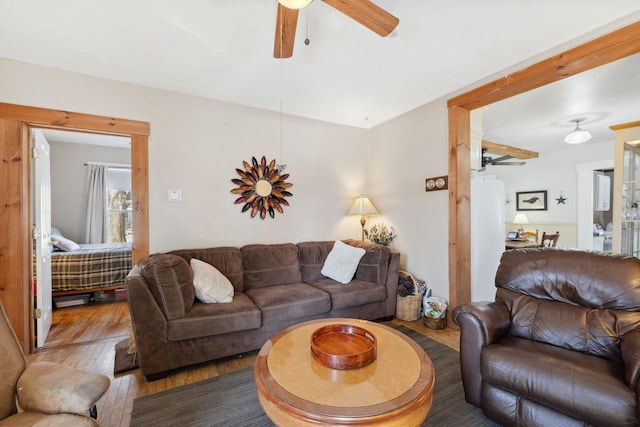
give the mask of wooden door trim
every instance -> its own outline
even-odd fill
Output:
[[[146,122],[36,107],[0,103],[0,160],[3,164],[1,175],[0,194],[3,210],[0,214],[0,229],[6,237],[0,244],[0,299],[25,352],[30,353],[33,349],[33,344],[31,248],[30,177],[31,171],[30,160],[29,127],[45,126],[62,129],[104,133],[129,136],[131,141],[133,223],[135,228],[132,259],[134,263],[149,255],[148,194],[148,142],[150,131],[150,124]]]
[[[449,217],[449,303],[451,307],[470,302],[471,294],[470,178],[469,158],[470,134],[469,128],[470,111],[574,75],[640,52],[640,21],[632,24],[547,59],[448,100],[449,118]]]

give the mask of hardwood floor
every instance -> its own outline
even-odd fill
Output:
[[[71,307],[54,310],[52,327],[46,342],[45,346],[27,357],[28,362],[41,361],[50,361],[77,368],[106,375],[111,379],[111,385],[104,397],[98,403],[98,421],[102,427],[129,426],[133,402],[136,397],[148,395],[238,370],[244,368],[253,366],[257,351],[172,372],[167,378],[148,383],[139,369],[113,377],[114,347],[116,343],[128,337],[130,324],[129,312],[126,300],[78,307]],[[404,325],[459,351],[459,332],[454,329],[433,330],[425,327],[421,320],[410,322],[395,319],[384,323],[390,326]]]

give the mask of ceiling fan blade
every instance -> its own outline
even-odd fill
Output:
[[[513,159],[513,156],[509,155],[505,155],[505,156],[498,157],[491,159],[492,164],[493,163],[495,163],[504,162],[502,161]]]
[[[293,52],[298,15],[298,10],[286,8],[279,3],[278,5],[276,25],[274,47],[274,58],[288,58],[292,56]]]
[[[383,37],[387,36],[395,29],[399,22],[399,19],[368,0],[324,0],[324,2]]]
[[[493,161],[489,164],[496,166],[519,166],[524,165],[527,163],[525,162],[520,161],[514,162],[497,162]]]

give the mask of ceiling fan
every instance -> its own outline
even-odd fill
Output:
[[[384,37],[391,33],[399,23],[399,19],[368,0],[321,0],[379,35]],[[278,5],[274,49],[274,58],[288,58],[292,56],[294,46],[298,15],[298,10],[310,4],[313,0],[278,0]]]
[[[518,161],[512,162],[507,160],[510,160],[516,158],[511,155],[506,155],[494,158],[485,155],[488,149],[484,148],[482,150],[482,168],[484,169],[486,165],[499,166],[521,166],[527,163],[523,161]]]

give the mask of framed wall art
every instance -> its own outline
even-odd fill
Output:
[[[536,191],[516,192],[516,211],[547,211],[547,190],[542,190],[540,191]]]
[[[289,202],[285,198],[294,195],[288,190],[293,184],[285,181],[290,174],[281,174],[283,167],[276,165],[275,158],[268,163],[264,155],[259,163],[256,157],[252,157],[251,162],[243,161],[244,169],[236,168],[236,173],[240,176],[231,180],[237,187],[230,192],[239,196],[233,203],[238,204],[243,204],[242,212],[250,211],[251,219],[259,214],[260,219],[265,219],[267,214],[274,219],[276,211],[283,213],[283,206],[288,206]]]

